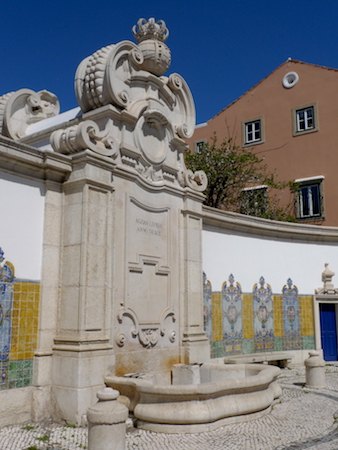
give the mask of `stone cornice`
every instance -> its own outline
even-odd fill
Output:
[[[301,242],[337,244],[338,240],[338,227],[332,227],[309,225],[276,221],[258,218],[251,216],[220,210],[205,206],[203,206],[203,228],[206,230],[210,229],[215,230],[231,231],[237,233],[241,233],[262,238],[266,238]]]
[[[55,153],[51,151],[41,151],[0,135],[0,170],[8,172],[14,175],[25,176],[35,179],[42,180],[47,180],[59,182],[63,182],[72,170],[71,158],[65,155]]]

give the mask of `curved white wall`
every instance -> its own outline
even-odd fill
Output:
[[[2,217],[0,223],[0,246],[4,252],[4,258],[14,264],[16,277],[25,279],[36,280],[40,280],[41,276],[42,247],[43,243],[44,203],[45,188],[44,183],[35,181],[28,179],[15,176],[0,172],[0,209]]]
[[[213,291],[220,291],[223,282],[227,281],[231,272],[234,276],[236,281],[241,284],[243,292],[252,292],[253,285],[258,282],[262,275],[265,279],[266,283],[270,284],[274,293],[280,293],[288,278],[290,277],[299,290],[299,294],[313,294],[315,289],[322,286],[321,275],[324,269],[324,263],[329,263],[330,269],[337,273],[337,277],[332,279],[338,286],[338,240],[330,242],[324,242],[321,238],[323,231],[327,231],[329,227],[306,226],[305,231],[313,230],[318,233],[304,243],[296,235],[292,237],[292,229],[304,228],[304,225],[292,224],[283,224],[288,230],[288,240],[283,236],[283,232],[275,232],[276,238],[266,236],[266,230],[261,230],[257,225],[261,223],[267,225],[266,221],[261,222],[257,218],[254,225],[249,217],[247,221],[252,232],[243,233],[237,230],[235,224],[229,232],[229,222],[224,223],[223,230],[221,221],[214,229],[205,224],[203,232],[203,269],[211,283]],[[334,234],[338,232],[337,228],[330,228]],[[276,227],[276,222],[271,222],[271,226]],[[240,219],[245,222],[246,217]]]

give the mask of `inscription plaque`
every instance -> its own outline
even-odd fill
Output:
[[[169,240],[169,222],[170,210],[167,208],[152,208],[137,201],[131,197],[129,204],[128,219],[127,253],[128,259],[127,300],[126,304],[127,308],[131,308],[137,315],[140,324],[151,323],[158,323],[164,309],[168,307],[169,291],[170,285],[169,281],[170,275]]]

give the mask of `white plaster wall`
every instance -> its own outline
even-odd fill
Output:
[[[43,234],[44,208],[44,202],[45,188],[43,183],[23,178],[0,172],[0,209],[1,213],[0,230],[0,246],[4,252],[4,258],[14,264],[16,277],[25,279],[36,280],[40,280],[41,276],[41,269]]]
[[[297,286],[300,294],[313,294],[315,289],[322,286],[321,275],[324,269],[324,264],[329,262],[329,268],[337,273],[336,279],[333,277],[333,282],[338,285],[338,245],[330,245],[311,243],[303,243],[252,237],[234,233],[203,230],[203,269],[211,283],[213,291],[220,291],[223,282],[228,280],[230,273],[234,274],[235,280],[241,284],[243,292],[251,292],[254,284],[259,282],[261,275],[265,278],[266,283],[270,284],[274,293],[280,293],[288,278],[292,279],[293,283]]]

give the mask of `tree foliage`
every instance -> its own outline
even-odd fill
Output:
[[[275,174],[268,171],[267,165],[263,163],[263,159],[252,153],[251,149],[244,149],[238,146],[229,138],[218,144],[216,134],[210,142],[201,147],[197,153],[193,153],[188,149],[185,156],[187,167],[193,171],[204,170],[208,178],[208,186],[205,192],[205,204],[212,207],[275,220],[296,221],[292,215],[293,203],[289,202],[286,207],[280,206],[280,201],[287,188],[296,189],[294,182],[282,182],[277,180]],[[266,186],[266,188],[256,189],[258,186]]]

